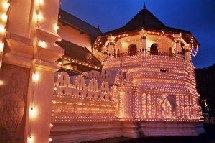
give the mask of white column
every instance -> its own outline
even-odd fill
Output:
[[[182,51],[181,43],[178,41],[177,40],[176,47],[176,53],[181,53]]]
[[[145,54],[146,50],[146,37],[145,36],[141,36],[141,41],[142,47],[141,51],[143,52],[143,50]]]
[[[187,61],[191,61],[191,54],[190,50],[188,51],[186,51],[185,54],[185,58]]]

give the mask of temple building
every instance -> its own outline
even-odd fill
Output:
[[[85,71],[96,70],[101,70],[102,66],[100,61],[92,54],[93,49],[93,43],[98,36],[102,34],[102,32],[97,28],[96,28],[89,24],[74,16],[61,9],[59,11],[59,19],[58,24],[59,28],[58,33],[61,38],[60,40],[55,43],[57,44],[64,49],[64,54],[60,59],[59,57],[58,61],[61,67],[60,71],[66,71],[71,75],[75,75]]]
[[[75,38],[66,39],[66,34],[77,38],[80,42],[76,43],[81,52],[86,47],[89,52],[88,56],[74,59],[75,55],[68,55],[58,60],[64,69],[68,69],[72,71],[79,69],[78,75],[71,74],[69,75],[61,70],[55,73],[55,83],[53,99],[52,121],[53,127],[51,131],[51,136],[54,141],[64,143],[70,142],[94,140],[124,136],[134,138],[144,136],[196,136],[203,132],[201,117],[202,117],[201,109],[199,105],[199,95],[196,89],[196,85],[193,65],[191,56],[197,54],[199,43],[192,34],[188,31],[172,28],[165,25],[148,10],[145,7],[124,26],[118,29],[104,33],[99,30],[88,25],[91,32],[83,31],[83,21],[75,24],[69,20],[72,16],[66,13],[68,19],[60,21],[64,27],[68,33],[63,32],[58,34],[64,39],[58,45],[63,46],[62,42],[71,42]],[[74,29],[80,32],[75,36],[68,32],[68,29]],[[78,39],[78,36],[83,36],[85,32],[86,39]],[[65,45],[66,48],[64,52],[68,51],[69,47]],[[94,31],[94,34],[90,33]]]

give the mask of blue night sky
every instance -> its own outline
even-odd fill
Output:
[[[197,55],[193,60],[194,64],[196,68],[200,68],[207,67],[215,63],[215,0],[62,0],[61,8],[65,10],[75,16],[87,22],[96,27],[99,25],[102,32],[106,32],[115,29],[119,28],[124,25],[132,18],[143,8],[144,2],[146,3],[146,8],[150,11],[159,19],[166,25],[172,27],[187,30],[192,32],[192,33],[200,43],[200,47],[199,51]]]

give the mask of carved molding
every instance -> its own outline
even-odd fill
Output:
[[[63,55],[63,49],[54,43],[58,38],[59,40],[59,36],[51,34],[46,31],[37,29],[37,33],[39,37],[41,37],[50,42],[47,42],[47,47],[45,48],[38,46],[37,49],[36,55],[34,55],[34,53],[33,40],[22,36],[7,32],[7,39],[8,47],[9,51],[4,55],[3,60],[4,63],[12,64],[28,68],[31,68],[34,63],[33,59],[37,59],[39,61],[43,61],[43,64],[39,67],[42,67],[46,69],[50,69],[55,70],[59,68],[55,65],[58,65],[54,62],[60,57]]]

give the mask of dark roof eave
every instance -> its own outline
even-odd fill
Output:
[[[95,37],[102,34],[103,33],[99,30],[101,29],[96,28],[90,24],[84,21],[79,18],[78,18],[67,12],[61,9],[59,11],[59,18],[60,16],[59,20],[64,23],[68,25],[69,26],[73,27],[81,31],[82,32],[86,33],[94,37]]]
[[[180,29],[173,28],[171,27],[165,26],[161,28],[153,27],[146,27],[142,26],[142,27],[130,29],[131,30],[124,30],[124,29],[123,27],[118,29],[112,30],[114,31],[109,31],[104,33],[103,36],[108,35],[115,34],[119,34],[123,33],[121,34],[128,32],[134,31],[138,31],[142,29],[149,31],[167,31],[173,33],[182,33],[191,34],[191,32],[189,31],[184,30]]]
[[[64,56],[65,56],[75,59],[80,60],[78,61],[89,63],[94,65],[101,66],[101,62],[95,57],[90,52],[87,48],[77,45],[69,41],[63,40],[61,41],[57,41],[56,44],[57,44],[64,49]],[[91,59],[87,59],[87,56],[91,56]]]
[[[103,34],[103,36],[113,35],[126,34],[130,32],[141,31],[139,30],[143,29],[147,31],[161,31],[168,32],[172,34],[178,34],[180,33],[185,34],[191,37],[191,36],[194,38],[195,43],[199,46],[200,46],[200,45],[194,36],[193,37],[192,34],[190,31],[188,31],[180,29],[173,28],[171,27],[165,26],[162,28],[157,28],[153,27],[155,28],[142,27],[137,29],[129,30],[125,30],[124,32],[123,28],[121,28],[111,31],[109,31]]]
[[[71,24],[61,19],[59,19],[59,21],[66,25],[74,28],[80,31],[81,32],[82,32],[89,35],[94,38],[98,37],[97,36],[97,35],[87,32],[83,30],[78,27]]]
[[[126,34],[134,32],[138,32],[139,30],[144,29],[147,31],[163,31],[172,34],[177,34],[182,33],[182,35],[187,35],[183,37],[185,37],[187,41],[190,41],[192,37],[193,38],[195,45],[199,45],[198,41],[196,39],[191,33],[190,31],[182,30],[183,29],[178,29],[167,26],[161,22],[158,18],[145,8],[144,9],[137,13],[127,24],[120,28],[104,33],[103,36],[114,35]]]

